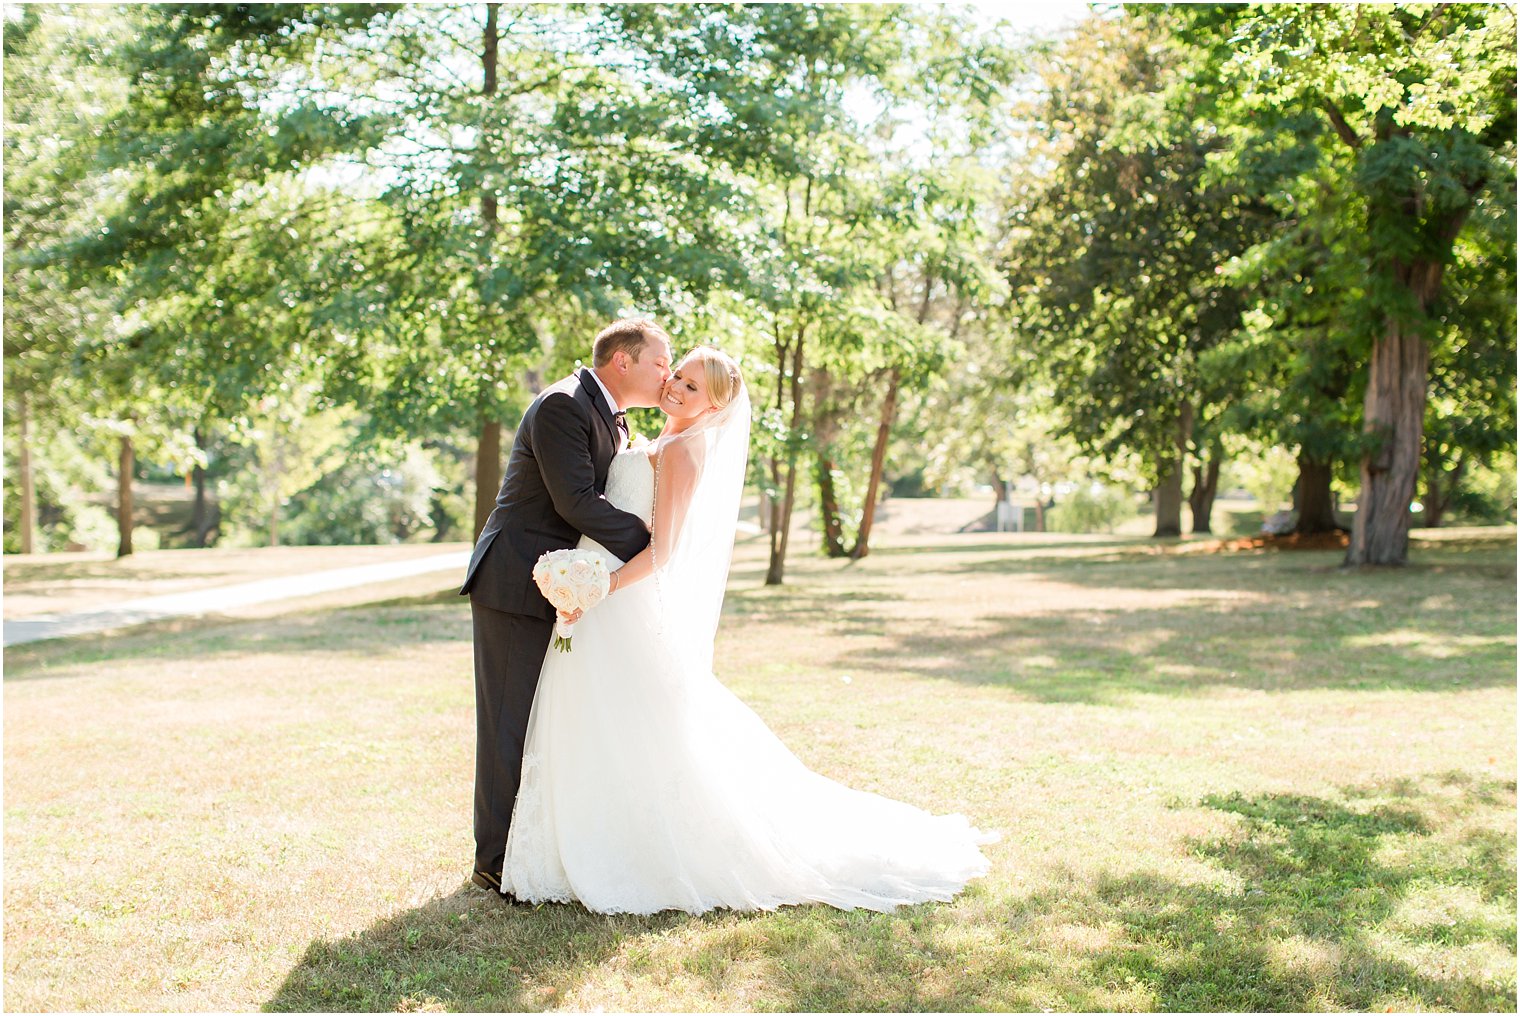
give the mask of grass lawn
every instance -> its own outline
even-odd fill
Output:
[[[14,647],[5,653],[5,1005],[8,1009],[541,1010],[1515,1009],[1516,999],[1515,771],[1516,556],[1512,529],[1501,540],[1421,542],[1400,572],[1340,573],[1340,553],[1166,554],[1135,538],[898,534],[857,564],[797,556],[782,589],[762,588],[763,542],[740,545],[718,649],[717,672],[817,771],[1000,831],[991,873],[955,901],[880,915],[806,906],[772,913],[602,918],[575,907],[509,908],[469,886],[473,706],[468,607],[438,575],[415,580],[381,604],[324,603],[269,616],[166,622],[114,635]]]
[[[219,549],[211,553],[194,549],[149,551],[119,559],[105,552],[4,556],[4,618],[9,619],[38,615],[109,609],[131,599],[181,593],[199,589],[371,564],[405,561],[469,549],[465,543],[441,544],[422,543],[387,546],[325,547],[319,546]]]

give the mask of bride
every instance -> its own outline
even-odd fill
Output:
[[[661,393],[660,406],[669,419],[657,441],[619,453],[610,470],[605,496],[652,525],[651,546],[625,564],[586,537],[580,543],[604,554],[612,571],[611,595],[576,623],[572,653],[547,652],[528,725],[521,782],[507,845],[501,889],[529,902],[578,901],[594,912],[647,914],[672,909],[698,913],[717,908],[764,911],[786,904],[820,902],[847,909],[889,910],[897,905],[950,898],[989,867],[976,844],[988,840],[959,815],[938,817],[874,794],[849,789],[810,771],[712,673],[714,637],[725,588],[748,453],[750,403],[736,363],[717,349],[697,346],[681,362]]]

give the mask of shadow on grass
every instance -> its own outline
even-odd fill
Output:
[[[1495,832],[1449,845],[1433,838],[1437,823],[1451,818],[1452,803],[1433,796],[1390,801],[1360,811],[1341,801],[1297,794],[1231,795],[1205,797],[1201,806],[1240,817],[1239,835],[1193,844],[1195,854],[1237,877],[1240,888],[1179,884],[1146,872],[1104,876],[1091,889],[1089,922],[1117,922],[1124,930],[1125,947],[1102,950],[1085,962],[1091,978],[1133,980],[1148,986],[1158,1008],[1165,1010],[1314,1010],[1328,1007],[1366,1010],[1391,1006],[1483,1011],[1514,1007],[1514,983],[1465,965],[1460,954],[1425,963],[1431,945],[1456,948],[1486,944],[1493,958],[1515,953],[1513,837]],[[1414,892],[1461,891],[1476,887],[1492,905],[1458,919],[1406,910]],[[1515,785],[1490,782],[1478,789],[1477,799],[1458,798],[1453,809],[1463,814],[1502,793],[1512,814]],[[1508,850],[1496,849],[1488,836],[1507,841]]]
[[[1500,1011],[1514,1008],[1514,833],[1489,829],[1454,837],[1441,834],[1475,819],[1497,827],[1514,811],[1514,785],[1456,775],[1400,785],[1349,789],[1337,799],[1298,794],[1222,795],[1205,798],[1197,806],[1238,820],[1233,832],[1188,847],[1220,876],[1202,885],[1147,871],[1045,874],[1035,893],[997,897],[976,885],[954,905],[924,905],[889,914],[845,913],[813,905],[764,914],[597,916],[577,906],[507,907],[468,887],[345,939],[313,943],[265,1008],[280,1011],[488,1010],[717,1008],[786,1011],[949,1011],[1022,1009],[1252,1011],[1407,1008]],[[1474,889],[1484,902],[1459,911],[1421,906],[1428,899],[1468,899]]]
[[[115,589],[125,579],[149,581],[155,582],[182,579],[215,579],[217,575],[195,570],[138,572],[136,562],[117,558],[81,561],[61,561],[46,558],[27,562],[6,561],[4,569],[5,584],[14,592],[32,591],[26,587],[35,586],[42,590],[55,587],[62,583],[94,580],[109,581]]]
[[[1170,555],[1099,548],[1094,556],[1063,556],[1063,548],[989,556],[973,547],[926,547],[866,576],[835,562],[815,564],[791,585],[767,588],[740,569],[725,604],[725,625],[786,626],[786,639],[817,639],[833,665],[1004,687],[1035,700],[1096,703],[1135,693],[1182,696],[1219,686],[1272,691],[1322,688],[1448,691],[1512,684],[1515,663],[1513,553],[1455,548],[1426,551],[1427,572],[1337,573],[1338,554]],[[44,678],[103,660],[201,660],[218,656],[370,657],[426,644],[469,645],[469,601],[451,588],[352,608],[328,608],[257,619],[214,617],[162,622],[117,633],[11,647],[6,654],[6,681]],[[1010,596],[1039,597],[1050,582],[1066,586],[1063,603],[1087,602],[1069,586],[1093,588],[1092,606],[995,614],[955,625],[953,606],[917,603],[916,575],[985,573],[974,591],[982,603],[999,603],[1000,576],[1007,575]],[[1103,591],[1180,592],[1164,607],[1132,594],[1121,602],[1141,606],[1104,606]]]
[[[984,620],[974,632],[947,632],[939,625],[902,621],[870,631],[855,647],[846,642],[834,664],[852,672],[879,670],[975,685],[1004,687],[1023,697],[1042,702],[1108,703],[1136,693],[1184,697],[1219,686],[1273,692],[1317,689],[1442,692],[1513,686],[1515,661],[1514,629],[1487,628],[1476,634],[1450,635],[1467,618],[1456,606],[1443,611],[1427,610],[1418,616],[1368,611],[1359,616],[1332,613],[1273,618],[1258,611],[1194,608],[1191,618],[1178,609],[1027,615]]]
[[[566,1001],[582,989],[598,990],[597,975],[615,964],[614,984],[633,985],[646,1003],[666,989],[683,999],[730,997],[759,972],[753,1001],[763,1008],[822,1011],[945,1010],[965,985],[945,991],[926,990],[916,977],[901,977],[904,957],[936,965],[955,958],[930,940],[945,926],[945,908],[930,904],[888,915],[840,911],[817,905],[750,914],[716,911],[702,916],[671,912],[648,916],[591,914],[578,905],[508,906],[469,886],[340,941],[313,943],[264,1009],[268,1011],[413,1011],[420,1009],[531,1011],[583,1005]],[[613,995],[607,1008],[647,1008]],[[655,1000],[648,1009],[671,1008]]]
[[[1428,544],[1413,551],[1411,563],[1398,569],[1342,570],[1344,552],[1337,550],[1261,550],[1220,553],[1171,553],[1157,546],[1132,545],[1075,556],[1030,554],[948,565],[936,571],[952,574],[1005,573],[1035,575],[1107,590],[1115,585],[1138,589],[1204,588],[1256,591],[1309,580],[1335,590],[1400,588],[1417,584],[1423,575],[1457,575],[1513,588],[1517,572],[1513,543]]]
[[[361,934],[334,941],[313,943],[264,1009],[275,1011],[411,1011],[442,1006],[451,1010],[518,1011],[553,1007],[578,968],[604,962],[628,936],[672,927],[681,917],[596,919],[578,907],[549,906],[537,908],[510,906],[467,883],[452,894],[377,924]]]
[[[1065,554],[1125,550],[1147,555],[1154,550],[1152,541],[1141,537],[1108,537],[1051,533],[993,540],[972,541],[971,534],[962,539],[938,539],[926,544],[900,544],[872,548],[869,558],[889,558],[919,555],[926,552],[959,554],[1027,552],[1034,554],[1044,551],[1059,551]],[[854,562],[840,562],[847,565]]]
[[[1104,590],[1172,591],[1200,598],[1158,606],[1104,606],[1100,595],[1087,608],[1067,591],[1062,597],[1073,607],[996,614],[996,605],[975,622],[948,627],[937,618],[885,617],[869,589],[838,597],[822,582],[778,599],[770,592],[731,593],[739,612],[804,621],[824,617],[840,653],[833,663],[854,671],[883,670],[979,685],[1001,686],[1038,701],[1096,703],[1132,694],[1189,695],[1215,686],[1271,691],[1314,689],[1448,691],[1513,685],[1515,662],[1513,556],[1504,551],[1432,550],[1424,576],[1410,570],[1351,574],[1335,571],[1331,554],[1255,555],[1229,558],[1125,554],[1074,559],[1003,559],[926,564],[924,570],[1007,573],[1022,597],[1038,596],[1044,582]],[[972,596],[996,604],[995,591],[984,586]]]

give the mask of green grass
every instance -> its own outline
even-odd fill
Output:
[[[467,885],[474,706],[467,606],[435,580],[420,580],[380,605],[310,607],[277,617],[184,621],[7,651],[5,681],[5,1003],[10,1009],[607,1010],[1513,1010],[1515,1006],[1515,544],[1505,541],[1420,543],[1403,571],[1341,573],[1338,553],[1160,554],[1142,540],[900,535],[859,563],[796,558],[786,588],[764,589],[760,542],[740,546],[718,650],[717,671],[813,769],[1001,832],[990,873],[955,901],[880,915],[807,907],[773,913],[599,917],[575,907],[507,908]]]
[[[3,556],[6,619],[37,615],[109,609],[131,599],[379,563],[388,563],[468,550],[468,544],[418,543],[374,546],[289,546],[206,550],[184,549],[140,552],[124,558],[100,552]]]

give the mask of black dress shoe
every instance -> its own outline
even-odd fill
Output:
[[[511,893],[501,890],[501,874],[478,871],[473,871],[470,881],[482,889],[496,894],[507,903],[514,906],[533,907],[531,903],[521,900]]]
[[[491,873],[477,870],[472,873],[471,880],[474,884],[484,890],[493,891],[498,894],[505,895],[502,891],[501,884],[501,872]]]

